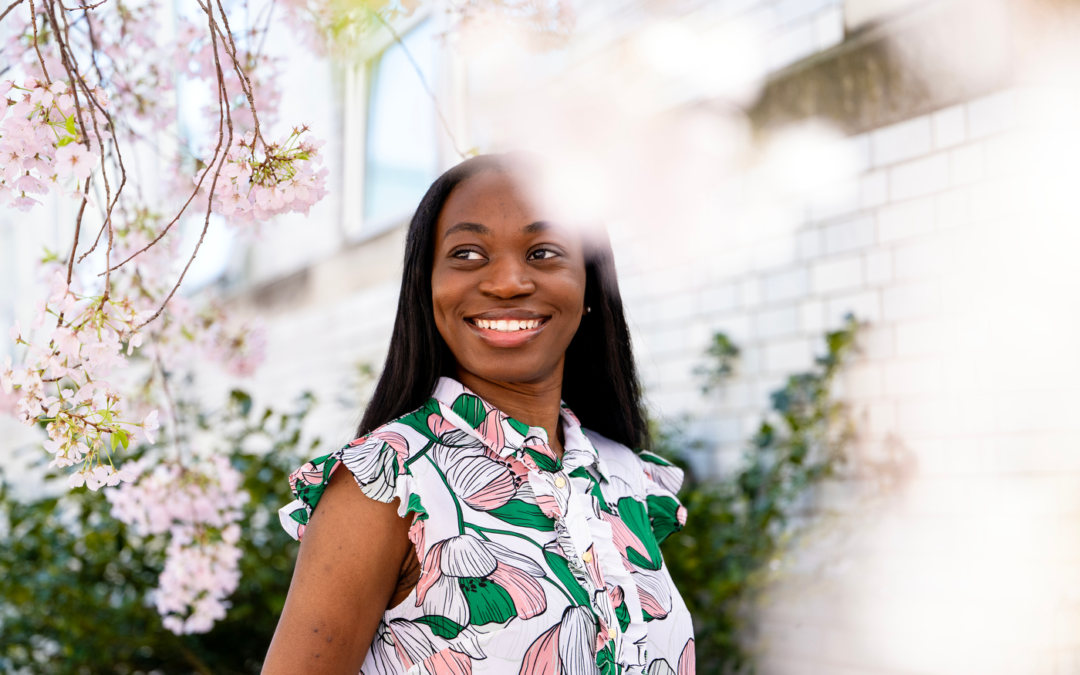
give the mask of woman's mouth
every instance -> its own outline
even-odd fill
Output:
[[[515,347],[527,343],[538,335],[545,327],[551,317],[530,313],[533,316],[523,316],[516,312],[517,316],[508,316],[466,317],[465,321],[476,335],[493,347]]]

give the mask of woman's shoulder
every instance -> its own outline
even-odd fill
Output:
[[[433,409],[430,401],[416,410],[381,426],[347,443],[339,449],[306,462],[290,474],[289,483],[296,500],[279,510],[280,519],[285,529],[297,539],[301,537],[311,514],[319,502],[334,472],[345,466],[365,495],[377,501],[389,503],[396,498],[401,499],[402,505],[398,510],[406,511],[411,493],[409,461],[420,455],[431,439],[427,421],[430,414],[438,414],[437,403]]]

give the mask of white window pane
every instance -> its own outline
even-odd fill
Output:
[[[370,91],[366,150],[364,213],[366,222],[375,222],[411,213],[437,174],[436,119],[434,105],[401,44],[394,43],[381,56],[373,69],[373,79]],[[403,37],[404,46],[412,56],[429,86],[434,87],[436,55],[433,22],[428,19]]]

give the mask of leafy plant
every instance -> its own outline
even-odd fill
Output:
[[[810,503],[814,488],[839,466],[852,433],[841,404],[834,399],[833,382],[854,342],[858,324],[850,315],[840,330],[826,334],[827,353],[817,359],[814,371],[790,376],[784,387],[771,395],[772,410],[753,437],[738,469],[716,481],[695,475],[686,460],[685,449],[696,443],[676,428],[666,427],[655,436],[656,451],[674,460],[688,472],[681,499],[688,512],[686,528],[664,542],[666,563],[694,618],[698,673],[732,673],[753,670],[752,659],[743,646],[750,600],[798,527],[793,524],[796,517]],[[729,376],[737,349],[725,335],[717,334],[707,354],[717,362],[699,371],[707,377],[718,378]]]
[[[291,499],[287,477],[301,456],[311,456],[314,444],[301,444],[301,426],[314,401],[310,395],[302,396],[295,411],[253,413],[251,397],[234,390],[225,409],[217,413],[193,415],[197,428],[214,433],[235,468],[244,475],[244,487],[251,495],[242,523],[241,585],[230,598],[233,608],[206,634],[177,636],[162,627],[161,618],[146,598],[157,582],[165,558],[162,543],[139,537],[109,514],[110,506],[102,493],[81,489],[24,503],[13,498],[8,483],[0,483],[0,519],[8,522],[0,533],[0,671],[44,673],[198,673],[202,674],[258,673],[285,600],[297,549],[278,523],[276,510]]]

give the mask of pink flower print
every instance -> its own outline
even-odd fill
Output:
[[[448,640],[435,635],[428,626],[403,619],[395,619],[390,621],[387,627],[393,638],[393,644],[402,663],[407,670],[421,664],[419,671],[436,675],[471,675],[471,659],[486,659],[486,654],[481,651],[474,632],[467,629],[458,634],[456,638]]]
[[[413,544],[419,560],[422,564],[424,560],[425,526],[425,520],[421,519],[421,514],[417,513],[409,530],[408,537]]]
[[[537,504],[546,516],[553,519],[557,519],[562,517],[562,512],[556,499],[553,495],[541,494],[536,497]]]
[[[540,584],[534,577],[515,567],[502,563],[498,563],[494,572],[490,574],[490,579],[507,591],[512,600],[520,618],[528,619],[541,613],[546,609],[546,597]]]
[[[676,513],[676,518],[680,525],[685,526],[687,519],[687,509],[683,506],[680,505]]]
[[[696,658],[695,641],[691,637],[687,642],[683,649],[678,662],[678,666],[677,675],[696,675]]]
[[[426,554],[422,566],[421,576],[416,588],[416,596],[417,594],[416,606],[420,606],[424,602],[427,592],[439,579],[441,575],[441,551],[447,540],[436,542]]]
[[[505,414],[496,409],[492,408],[488,412],[484,419],[476,430],[488,445],[497,452],[501,451],[505,444],[505,433],[502,424],[507,417]]]
[[[433,655],[424,661],[424,665],[432,675],[472,675],[472,660],[469,656],[450,649],[446,649]]]
[[[434,544],[425,557],[420,581],[417,587],[416,606],[431,605],[424,610],[446,616],[461,625],[467,625],[470,619],[468,604],[458,578],[485,579],[501,587],[510,596],[517,616],[526,619],[541,613],[546,609],[546,595],[536,578],[545,576],[543,569],[529,558],[494,542],[482,540],[466,533]]]
[[[611,639],[611,637],[606,623],[603,618],[598,618],[598,630],[596,638],[596,644],[594,648],[594,652],[597,652],[603,649]]]
[[[483,455],[466,457],[454,463],[446,472],[447,478],[454,490],[471,508],[482,511],[492,510],[505,505],[516,494],[516,488],[513,475],[505,465]]]
[[[308,485],[316,485],[321,483],[323,478],[323,473],[313,463],[309,462],[294,471],[289,477],[290,488],[295,492],[298,481]]]
[[[605,585],[602,572],[599,565],[598,555],[596,554],[594,545],[590,545],[582,556],[586,569],[596,588],[603,588]]]
[[[627,549],[632,548],[644,556],[649,557],[645,546],[641,541],[623,522],[619,517],[605,512],[601,511],[600,515],[603,520],[611,525],[613,541],[616,546],[625,559]],[[627,569],[633,571],[631,567]]]
[[[592,614],[587,607],[575,606],[566,609],[559,624],[541,634],[533,643],[526,652],[519,675],[558,675],[562,673],[581,673],[596,672],[595,653],[597,630]]]
[[[297,539],[298,541],[302,540],[303,535],[306,530],[306,524],[300,524],[297,529]]]
[[[452,432],[458,431],[457,427],[441,415],[437,413],[431,413],[427,419],[427,425],[432,434],[437,438],[442,439],[445,434]]]
[[[624,603],[624,592],[621,586],[615,586],[609,588],[609,595],[611,602],[613,608],[617,608]]]
[[[396,432],[390,431],[382,431],[371,434],[370,438],[374,438],[387,444],[394,450],[398,457],[398,466],[400,472],[405,466],[405,462],[409,457],[409,448],[408,443],[402,435]]]
[[[540,635],[528,649],[523,660],[519,675],[559,675],[559,659],[558,655],[559,637],[561,622]]]
[[[641,608],[654,619],[664,619],[672,609],[671,583],[660,572],[647,571],[633,571],[632,575],[638,590]]]

